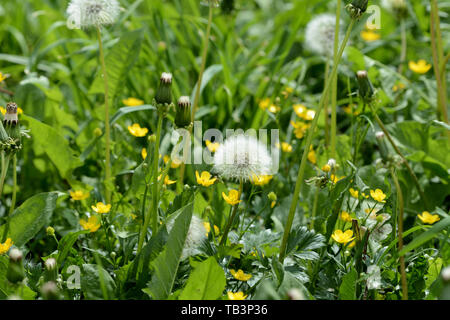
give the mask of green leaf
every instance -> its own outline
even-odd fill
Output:
[[[153,299],[160,300],[167,299],[171,293],[181,258],[182,253],[192,217],[193,211],[193,202],[192,202],[180,209],[181,212],[175,221],[165,248],[151,264],[152,275],[152,279],[145,292],[151,295]]]
[[[127,73],[131,70],[139,55],[140,50],[143,37],[142,29],[123,34],[119,41],[109,50],[105,60],[107,71],[109,98],[111,102],[124,86],[122,85],[126,78]],[[100,69],[89,91],[90,94],[104,93],[104,84],[102,72]]]
[[[220,297],[225,289],[226,279],[224,271],[217,262],[214,257],[211,257],[206,260],[198,264],[197,266],[191,274],[184,289],[179,298],[181,300],[214,300]]]
[[[59,194],[58,192],[50,192],[48,193],[42,193],[35,195],[28,199],[20,206],[16,209],[10,217],[10,222],[7,236],[13,240],[15,246],[20,247],[27,243],[30,240],[47,224],[55,208],[57,199]],[[0,233],[2,236],[6,226],[2,225],[0,228]]]
[[[83,164],[78,158],[74,156],[74,151],[70,148],[67,140],[55,129],[31,117],[22,114],[21,118],[26,124],[27,128],[31,130],[32,139],[43,148],[44,151],[51,161],[56,167],[62,178],[71,180],[72,171],[76,168]]]
[[[57,262],[58,266],[61,266],[68,254],[70,250],[81,234],[86,234],[90,232],[89,230],[81,230],[81,231],[70,233],[64,236],[59,242],[58,247],[58,251]]]
[[[325,239],[323,235],[317,234],[313,231],[309,231],[305,226],[299,226],[290,232],[288,240],[287,251],[287,255],[296,248],[295,252],[297,257],[309,260],[312,260],[309,258],[318,259],[318,254],[311,250],[322,248],[325,244]]]
[[[438,235],[441,231],[450,226],[450,217],[448,217],[443,220],[435,224],[427,231],[423,233],[417,237],[407,245],[399,252],[399,256],[403,256],[404,255],[410,251],[420,246],[433,238]]]
[[[342,282],[339,289],[339,296],[340,300],[356,300],[356,284],[358,275],[355,269],[352,268],[352,269],[349,273],[345,274],[342,278]]]
[[[104,285],[110,299],[114,297],[114,290],[117,288],[114,281],[107,271],[98,265],[92,264],[83,264],[83,271],[81,277],[81,288],[86,298],[90,300],[96,300],[103,299],[103,295],[101,287],[100,279],[100,275],[102,276]]]

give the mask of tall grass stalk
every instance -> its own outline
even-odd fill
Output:
[[[327,85],[321,97],[316,114],[309,129],[307,137],[305,142],[303,154],[300,165],[297,179],[290,208],[286,225],[284,231],[279,257],[280,262],[283,262],[285,257],[286,252],[287,242],[294,218],[299,196],[303,180],[305,168],[306,168],[307,157],[311,144],[315,128],[316,128],[319,117],[324,105],[325,98],[331,86],[331,79],[333,79],[337,72],[337,68],[347,43],[356,20],[357,19],[352,19],[347,29],[345,36],[338,53],[333,62],[333,68],[327,82]]]
[[[106,66],[105,62],[103,46],[101,36],[100,26],[97,26],[97,34],[99,46],[99,57],[101,62],[103,78],[104,86],[105,113],[105,183],[104,181],[106,203],[111,203],[111,190],[107,187],[110,185],[111,181],[110,140],[110,134],[109,111],[109,98],[108,79]]]

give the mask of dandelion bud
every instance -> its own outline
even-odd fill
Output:
[[[380,131],[379,131],[375,133],[375,136],[378,143],[379,147],[380,154],[383,160],[384,161],[386,162],[388,158],[389,154],[385,139],[385,135],[384,132]]]
[[[59,290],[55,282],[54,281],[50,281],[45,283],[44,283],[41,288],[41,292],[43,299],[48,300],[58,300],[60,299]]]
[[[269,200],[273,201],[277,201],[277,196],[274,192],[270,192],[268,195]]]
[[[55,231],[53,227],[49,226],[48,228],[47,226],[46,233],[47,235],[52,237],[55,236]]]
[[[22,253],[19,249],[14,248],[10,250],[9,257],[10,257],[9,264],[7,272],[7,279],[12,283],[17,283],[21,281],[25,278],[25,274],[22,261],[23,257]]]
[[[155,99],[158,104],[170,104],[172,101],[171,87],[172,83],[172,74],[170,73],[163,72],[160,79],[160,85],[156,93]]]
[[[334,169],[336,167],[336,163],[337,164],[335,159],[331,158],[332,159],[329,159],[327,163],[330,167],[332,169]]]
[[[354,19],[358,19],[366,12],[368,4],[368,0],[354,0],[349,4],[347,5],[347,9],[349,12],[350,16]]]
[[[364,70],[361,70],[357,72],[357,79],[359,86],[359,94],[361,98],[362,98],[364,102],[369,103],[372,99],[374,95],[374,89],[370,80],[368,77],[368,73]]]
[[[102,135],[102,131],[101,129],[97,127],[98,128],[95,128],[93,132],[94,136],[99,137]]]
[[[191,125],[191,105],[190,100],[188,96],[183,96],[179,98],[178,103],[178,108],[176,109],[175,124],[177,127],[181,128],[185,128]]]
[[[50,258],[45,261],[45,268],[44,279],[46,282],[51,281],[56,281],[57,277],[57,263],[55,259],[54,258]]]
[[[155,143],[156,141],[156,137],[153,133],[152,135],[149,135],[148,138],[149,142]]]

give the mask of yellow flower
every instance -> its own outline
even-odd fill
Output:
[[[180,165],[179,163],[175,163],[173,160],[171,163],[171,168],[174,169],[178,168]],[[163,160],[166,165],[169,162],[170,158],[170,156],[168,155],[164,155]]]
[[[292,145],[290,145],[290,144],[286,142],[282,142],[281,145],[281,149],[282,151],[287,153],[291,153],[293,149]]]
[[[271,206],[272,209],[276,204],[276,201],[272,201],[270,206]]]
[[[111,208],[111,204],[105,204],[102,202],[97,202],[96,206],[91,206],[91,207],[96,213],[105,214],[109,212]]]
[[[330,172],[331,170],[331,169],[330,165],[326,164],[322,167],[322,171],[326,172]]]
[[[82,200],[86,199],[90,196],[89,192],[86,192],[82,190],[77,190],[75,191],[70,191],[69,193],[72,199],[75,200]]]
[[[164,185],[170,185],[176,183],[176,180],[170,180],[169,176],[167,174],[164,179]],[[162,176],[162,174],[158,176],[158,181],[160,181]]]
[[[130,97],[130,98],[122,100],[123,104],[127,106],[139,106],[144,104],[144,101],[136,98]]]
[[[216,152],[220,146],[221,145],[217,142],[213,143],[211,141],[207,140],[205,141],[207,142],[205,142],[208,149],[212,152]]]
[[[282,93],[285,98],[286,100],[290,94],[293,93],[294,89],[290,87],[286,87],[285,90],[282,91]]]
[[[2,255],[8,252],[9,248],[10,249],[13,244],[13,242],[11,238],[7,238],[5,242],[3,243],[4,244],[0,243],[0,255]]]
[[[5,113],[6,115],[6,110],[5,108],[0,106],[0,111],[4,117]],[[23,114],[23,109],[19,107],[18,106],[17,113],[18,114]]]
[[[252,183],[258,186],[262,186],[268,184],[273,177],[274,176],[268,175],[263,175],[261,176],[253,175],[251,179],[250,180]]]
[[[230,273],[232,274],[235,279],[242,281],[247,281],[253,276],[250,274],[245,274],[240,268],[237,272],[233,269],[230,269]]]
[[[262,99],[259,103],[259,108],[263,109],[263,110],[267,109],[270,105],[270,100],[269,98],[266,98]]]
[[[270,105],[268,109],[270,113],[271,112],[272,113],[276,113],[280,111],[281,109],[280,107],[273,104],[271,105]]]
[[[352,107],[349,105],[342,107],[343,111],[348,114],[351,115],[352,113]],[[356,115],[358,115],[362,112],[357,110],[356,111],[356,106],[355,106],[353,114]]]
[[[317,160],[316,152],[314,150],[312,146],[310,146],[310,151],[308,153],[307,157],[310,162],[314,164],[316,164]]]
[[[352,188],[350,188],[349,191],[352,197],[353,197],[357,199],[358,199],[359,195],[359,191]]]
[[[304,118],[306,120],[313,120],[315,116],[316,112],[313,110],[307,110],[307,111]]]
[[[431,64],[428,64],[425,60],[421,59],[416,62],[412,61],[409,61],[409,69],[416,73],[420,74],[424,74],[428,72],[431,68]]]
[[[371,190],[370,191],[370,195],[374,200],[378,202],[384,203],[387,201],[383,200],[387,197],[386,196],[381,189],[376,189],[375,191]]]
[[[83,219],[80,219],[79,223],[83,228],[85,230],[89,230],[91,233],[97,231],[100,227],[101,225],[99,220],[97,216],[91,216],[87,221]]]
[[[441,219],[439,217],[437,214],[433,215],[426,211],[424,211],[421,216],[419,213],[418,218],[424,223],[429,224],[433,224]]]
[[[401,82],[393,86],[392,90],[395,92],[397,92],[397,91],[405,89],[406,86],[402,83]]]
[[[340,219],[346,222],[352,222],[352,218],[350,214],[348,212],[344,211],[342,211],[340,217]]]
[[[227,293],[229,300],[246,300],[244,299],[248,296],[246,295],[244,295],[244,293],[240,291],[235,293],[228,291]]]
[[[136,137],[143,137],[148,133],[148,129],[146,128],[141,128],[139,124],[136,123],[131,126],[128,126],[128,129],[131,134]]]
[[[240,196],[239,192],[236,190],[232,189],[231,191],[230,189],[228,196],[223,192],[222,191],[222,195],[224,199],[227,203],[231,205],[235,205],[241,202],[243,200],[239,200]]]
[[[370,30],[362,30],[360,34],[362,38],[363,39],[368,42],[370,42],[378,40],[382,37],[381,36],[379,33],[374,32]]]
[[[355,239],[356,238],[351,236],[353,236],[353,231],[349,229],[350,230],[348,230],[344,232],[341,230],[336,230],[332,235],[332,237],[336,242],[340,243],[345,244]]]
[[[147,152],[146,148],[142,148],[141,153],[142,158],[145,160],[147,156]]]
[[[302,139],[304,136],[307,130],[310,126],[310,124],[306,124],[302,122],[295,122],[291,121],[290,123],[294,128],[294,134],[295,134],[297,139]]]
[[[357,242],[353,241],[351,243],[347,245],[347,248],[351,249],[352,248],[357,244],[355,243]]]
[[[293,107],[294,111],[298,117],[303,118],[304,118],[305,114],[307,110],[307,108],[302,104],[294,104]]]
[[[206,236],[208,236],[208,235],[211,230],[211,226],[209,222],[203,222],[203,224],[207,232],[206,231]],[[219,235],[220,231],[218,227],[215,224],[214,227],[214,232],[215,236]]]
[[[368,197],[369,199],[369,195],[364,194],[366,193],[361,193],[362,196],[367,199]]]
[[[7,76],[0,72],[0,83],[4,81],[7,77]]]
[[[216,178],[212,178],[211,180],[211,175],[209,172],[205,171],[202,172],[200,176],[197,170],[195,173],[196,175],[197,183],[203,186],[208,187],[212,185],[218,179]]]

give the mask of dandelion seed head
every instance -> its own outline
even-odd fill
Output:
[[[404,0],[382,0],[381,3],[382,6],[389,11],[394,12],[400,10],[404,10],[406,7],[406,1]]]
[[[117,0],[71,0],[67,9],[68,23],[76,28],[85,27],[109,25],[114,23],[118,18],[120,10],[119,4]]]
[[[247,181],[254,176],[261,176],[270,175],[271,173],[272,160],[267,150],[266,146],[253,136],[238,134],[230,137],[219,147],[214,156],[214,164],[213,171],[225,179],[231,179]]]
[[[306,28],[305,35],[305,42],[309,49],[314,52],[325,57],[332,57],[333,53],[334,45],[334,39],[336,19],[335,15],[329,14],[319,14],[309,22]],[[339,35],[339,39],[343,39],[343,36],[340,29]]]
[[[367,269],[367,273],[369,276],[367,279],[367,285],[369,290],[375,289],[379,289],[381,286],[381,272],[380,268],[376,265],[370,265]]]

